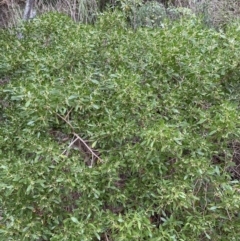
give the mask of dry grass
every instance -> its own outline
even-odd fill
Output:
[[[238,0],[202,0],[201,2],[194,6],[194,10],[198,13],[202,13],[205,19],[205,22],[210,26],[217,27],[225,25],[228,22],[240,17],[240,1]]]
[[[55,11],[69,15],[74,21],[87,23],[92,22],[95,18],[98,11],[98,0],[60,0],[48,1],[47,5],[45,0],[37,0],[35,8],[38,15],[51,11]],[[0,0],[0,26],[9,27],[16,26],[22,18],[23,13],[25,5],[25,1],[17,0]]]
[[[204,18],[204,20],[207,25],[216,27],[221,26],[228,22],[240,17],[240,0],[168,0],[170,1],[162,0],[156,0],[159,2],[167,3],[176,7],[185,7],[190,8],[193,12],[197,14],[201,14]],[[96,13],[99,11],[100,3],[104,1],[94,0],[36,0],[37,4],[36,5],[37,15],[41,14],[45,12],[55,11],[69,15],[74,21],[78,21],[88,23],[94,21],[96,17]],[[5,26],[7,27],[16,26],[22,18],[23,11],[25,3],[25,0],[0,0],[0,26]],[[116,1],[110,0],[105,0],[103,4],[112,3]]]
[[[24,5],[19,1],[17,4],[15,0],[2,0],[0,3],[0,26],[7,27],[9,27],[16,26],[21,18],[22,18],[23,9]]]
[[[238,0],[176,0],[172,1],[168,1],[170,2],[176,7],[185,7],[190,8],[193,12],[197,14],[201,14],[204,17],[205,23],[211,26],[217,27],[223,25],[228,22],[240,17],[240,1]]]
[[[93,21],[98,10],[98,7],[97,0],[56,0],[52,3],[44,4],[43,1],[39,1],[37,5],[37,8],[40,14],[41,13],[52,11],[55,11],[67,14],[68,15],[75,21],[88,23]]]

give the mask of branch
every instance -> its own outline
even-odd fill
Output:
[[[74,136],[78,137],[76,138],[80,140],[82,144],[84,144],[85,147],[91,152],[92,156],[95,156],[102,164],[103,161],[99,156],[94,153],[94,152],[87,144],[80,136],[75,133],[74,134],[73,132]]]
[[[73,109],[73,106],[68,112],[66,116],[65,115],[64,119],[68,119],[69,121],[69,116]]]
[[[68,149],[73,146],[73,145],[78,139],[77,138],[75,139],[71,142],[67,148]],[[66,150],[64,150],[61,155],[66,155],[64,154],[68,151]]]
[[[109,241],[108,237],[106,233],[104,233],[106,241]]]
[[[89,147],[87,143],[77,134],[74,131],[74,129],[70,122],[63,117],[57,113],[55,112],[57,115],[58,116],[68,124],[71,128],[73,132],[73,134],[76,138],[75,140],[70,143],[69,147],[71,147],[78,139],[88,150],[88,152],[89,150],[92,156],[92,160],[91,165],[92,167],[93,161],[93,157],[95,157],[102,163],[103,161],[99,156],[95,154],[91,147]],[[66,150],[62,153],[64,154],[66,151]]]
[[[74,131],[74,129],[70,122],[67,120],[65,119],[67,118],[62,117],[62,116],[55,112],[57,116],[58,116],[63,120],[71,127],[72,131]]]

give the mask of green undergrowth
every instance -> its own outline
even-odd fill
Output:
[[[240,26],[232,23],[224,32],[217,32],[203,26],[199,20],[190,17],[171,23],[165,23],[162,28],[139,28],[135,30],[128,27],[121,13],[104,13],[94,25],[76,24],[64,15],[50,13],[37,18],[18,29],[0,31],[0,84],[0,146],[0,203],[1,209],[0,240],[49,240],[53,241],[64,240],[72,241],[107,240],[115,241],[136,240],[166,241],[173,240],[238,240],[240,227],[239,207],[240,203],[239,182],[231,177],[229,167],[234,165],[230,143],[239,139],[239,108],[238,97],[240,42]],[[219,157],[218,162],[213,161],[215,156]],[[19,32],[23,38],[17,38]]]

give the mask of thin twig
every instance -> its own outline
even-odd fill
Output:
[[[73,131],[74,129],[70,122],[63,117],[57,113],[55,112],[57,115],[58,116],[63,120],[70,126]]]
[[[73,106],[68,112],[66,116],[63,118],[67,120],[68,119],[69,121],[69,116],[72,110],[73,110]]]
[[[84,145],[91,153],[93,157],[94,155],[100,162],[104,162],[103,161],[99,156],[95,154],[92,150],[87,144],[80,136],[75,133],[73,133]]]
[[[228,209],[226,209],[228,216],[230,221],[232,221],[232,219],[229,213]]]
[[[71,142],[67,148],[68,149],[73,146],[73,145],[78,139],[77,138],[75,139]],[[66,155],[64,154],[68,151],[66,150],[64,150],[61,155]]]
[[[104,233],[106,241],[110,241],[109,240],[106,233]]]
[[[57,115],[58,116],[62,119],[70,126],[73,131],[73,135],[78,138],[74,140],[70,145],[70,146],[74,144],[77,139],[80,140],[81,143],[89,150],[92,155],[92,158],[91,167],[93,163],[93,159],[94,155],[102,164],[103,161],[99,156],[95,154],[92,150],[87,144],[79,135],[74,132],[74,129],[70,122],[63,117],[57,113],[55,112]],[[64,152],[65,154],[65,151]]]

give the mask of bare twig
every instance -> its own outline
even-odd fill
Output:
[[[106,241],[109,241],[108,237],[106,233],[104,233]]]
[[[68,112],[66,116],[65,115],[64,119],[69,120],[69,116],[73,109],[73,106]]]
[[[232,221],[231,215],[230,214],[227,208],[226,211],[228,215],[230,221]]]
[[[71,148],[78,139],[77,138],[75,139],[71,142],[67,148],[67,149]],[[61,155],[65,155],[65,154],[67,155],[69,155],[65,153],[67,153],[67,150],[64,150]]]
[[[70,122],[63,117],[57,113],[55,112],[57,116],[58,116],[63,120],[70,126],[73,131],[74,129]]]
[[[100,162],[103,162],[101,158],[99,156],[94,153],[94,152],[87,144],[80,136],[75,133],[73,133],[74,135],[75,136],[79,139],[82,144],[84,144],[85,147],[91,152],[92,156],[92,161],[93,159],[94,155]]]
[[[68,117],[68,114],[71,112],[72,108],[68,113],[65,118],[60,115],[59,114],[55,112],[57,115],[58,116],[68,124],[71,128],[73,132],[73,134],[76,138],[76,139],[72,141],[68,147],[68,148],[70,147],[78,140],[84,145],[91,154],[92,156],[91,164],[90,166],[92,167],[94,159],[94,157],[97,158],[102,164],[103,160],[96,154],[95,154],[91,147],[89,147],[87,143],[77,134],[74,131],[74,129],[70,122],[67,119],[66,121],[66,117]],[[65,154],[66,153],[66,149],[65,151],[61,154]]]

